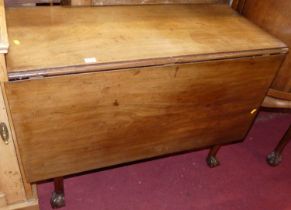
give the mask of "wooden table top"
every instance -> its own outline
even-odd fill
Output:
[[[80,67],[99,69],[157,65],[181,62],[209,60],[281,52],[283,47],[286,52],[285,44],[274,38],[239,15],[225,4],[206,4],[204,5],[164,5],[130,6],[86,7],[71,8],[63,7],[8,8],[6,12],[10,46],[7,61],[8,74],[15,74],[21,73],[34,74],[60,74],[68,72],[82,71]]]

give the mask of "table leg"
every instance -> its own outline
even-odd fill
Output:
[[[64,181],[63,177],[59,177],[54,179],[54,192],[52,194],[51,201],[50,201],[52,208],[60,208],[65,206],[64,189]]]
[[[267,161],[270,166],[275,166],[279,165],[282,160],[282,153],[285,147],[291,139],[291,125],[290,125],[287,131],[279,143],[276,147],[274,151],[267,156]]]
[[[221,146],[222,145],[217,145],[213,146],[210,150],[206,160],[207,164],[210,168],[213,168],[220,165],[220,164],[216,156]]]

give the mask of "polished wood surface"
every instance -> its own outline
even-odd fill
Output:
[[[270,108],[287,109],[291,109],[291,101],[287,100],[279,99],[274,97],[268,96],[266,96],[262,104],[263,107]]]
[[[56,4],[61,2],[62,5],[83,6],[96,6],[117,5],[124,5],[155,4],[194,4],[215,3],[225,3],[228,1],[226,0],[61,0],[63,1],[57,0],[10,0],[6,2],[6,5],[15,7],[16,6],[34,6],[38,4],[42,4],[45,3],[49,4],[54,3]]]
[[[6,66],[5,56],[4,54],[0,54],[0,82],[3,82],[8,80],[8,76]]]
[[[243,9],[245,2],[245,0],[232,0],[232,2],[231,7],[241,13]]]
[[[245,0],[244,8],[243,9],[242,14],[249,19],[266,30],[268,32],[285,42],[290,48],[291,46],[291,1],[289,0]],[[289,53],[286,59],[275,80],[272,86],[273,89],[286,92],[291,96],[291,56]]]
[[[21,156],[17,158],[23,165],[27,181],[33,182],[158,156],[242,140],[250,127],[266,92],[287,51],[286,45],[246,20],[225,5],[212,4],[214,0],[209,0],[208,5],[171,5],[123,6],[88,8],[66,8],[58,7],[36,8],[8,8],[8,30],[11,46],[5,60],[1,54],[1,81],[5,81],[5,91],[3,95],[8,109],[7,115],[10,121],[12,138],[17,139],[16,149]],[[56,207],[64,205],[59,198],[63,198],[63,182],[57,181],[56,186],[56,195],[52,203]],[[37,208],[37,200],[33,199],[31,203],[26,200],[20,205],[9,205],[10,209]],[[115,4],[140,4],[137,0],[114,1]],[[30,185],[22,182],[27,200]],[[6,197],[0,193],[0,206]],[[148,4],[161,2],[147,0]],[[105,2],[95,0],[96,5]],[[215,157],[216,149],[211,154]],[[112,4],[113,0],[105,3]]]
[[[113,68],[124,68],[162,64],[170,64],[181,61],[186,62],[194,61],[196,55],[198,60],[207,60],[231,57],[251,56],[253,55],[279,53],[285,46],[282,42],[274,38],[249,22],[239,15],[226,5],[220,4],[206,4],[204,5],[158,5],[136,6],[123,6],[88,8],[61,8],[57,7],[47,8],[8,8],[7,13],[7,20],[9,37],[11,45],[7,59],[7,67],[9,76],[22,71],[24,77],[28,75],[37,76],[44,72],[49,75],[50,71],[55,71],[56,67],[66,67],[60,69],[64,74],[80,72],[86,66]],[[41,68],[41,72],[33,71]]]
[[[8,76],[10,81],[19,80],[38,78],[66,75],[70,74],[85,73],[103,71],[113,70],[151,66],[158,66],[165,65],[186,63],[197,62],[202,62],[214,60],[229,59],[238,58],[238,53],[222,53],[210,54],[206,55],[204,54],[200,55],[186,56],[182,56],[166,58],[161,58],[142,60],[134,61],[118,62],[110,63],[85,65],[65,67],[58,67],[46,69],[34,70],[23,71],[17,72],[10,72]],[[276,54],[285,54],[289,50],[286,48],[277,48],[275,49],[265,50],[243,51],[239,52],[241,57],[246,57],[267,55]]]
[[[14,124],[21,156],[25,169],[27,179],[31,182],[132,161],[180,151],[205,147],[210,145],[236,141],[242,139],[249,128],[268,88],[284,56],[279,55],[240,59],[205,62],[189,64],[142,68],[55,77],[42,79],[18,81],[6,83],[6,91]]]
[[[39,209],[38,200],[36,199],[31,199],[33,200],[21,201],[19,202],[14,204],[3,207],[0,207],[0,210],[41,210]]]
[[[22,182],[22,186],[20,185],[17,187],[24,187],[24,189],[26,196],[26,200],[29,200],[36,199],[36,190],[35,185],[30,184],[24,177],[24,172],[23,168],[22,161],[19,154],[18,144],[17,144],[15,132],[13,124],[11,117],[10,111],[6,95],[4,84],[4,82],[1,83],[2,95],[3,99],[5,108],[6,115],[2,115],[7,117],[5,122],[7,122],[7,126],[9,123],[10,131],[10,137],[11,143],[13,140],[14,148],[15,148],[14,153],[15,156],[18,161],[18,165],[20,170]],[[18,191],[14,191],[14,193],[18,194]],[[16,202],[19,203],[23,201],[23,200]]]
[[[24,179],[20,162],[19,157],[17,154],[15,146],[15,139],[13,129],[8,115],[9,111],[7,109],[5,97],[5,93],[2,92],[4,86],[0,85],[0,122],[5,123],[8,127],[9,137],[7,146],[0,138],[0,196],[0,210],[10,210],[39,209],[35,187],[26,182]]]
[[[0,87],[0,122],[5,123],[8,127],[8,131],[9,135],[8,144],[4,144],[0,136],[0,157],[1,155],[0,162],[0,193],[2,192],[5,196],[5,200],[7,203],[7,205],[13,203],[26,199],[26,196],[23,184],[19,166],[13,140],[11,133],[11,130],[9,126],[9,122],[7,114],[1,86]]]
[[[8,144],[5,144],[0,137],[0,210],[38,210],[39,208],[35,186],[32,185],[25,180],[23,176],[22,169],[21,161],[17,153],[17,145],[15,142],[15,137],[13,127],[10,120],[9,115],[9,107],[7,107],[7,103],[6,98],[5,91],[3,91],[3,82],[7,82],[8,80],[5,57],[9,45],[8,42],[6,24],[6,20],[3,0],[0,0],[0,122],[5,124],[7,126],[8,134]]]
[[[0,192],[0,209],[5,206],[6,208],[7,204],[6,197],[4,193]]]
[[[215,3],[226,3],[226,0],[67,0],[66,3],[71,5],[74,6],[97,6],[116,5],[138,5],[157,4],[196,4]]]
[[[287,100],[291,102],[291,94],[289,92],[279,91],[272,88],[270,88],[268,92],[268,96],[282,100]]]
[[[97,5],[130,5],[135,4],[133,5],[144,4],[196,4],[215,3],[226,3],[226,0],[92,0],[92,4],[96,6]]]
[[[9,47],[8,40],[7,31],[6,22],[5,9],[4,4],[4,0],[0,0],[0,53],[7,53],[8,45]]]
[[[290,47],[291,45],[291,1],[281,0],[267,0],[263,1],[257,0],[240,0],[239,4],[243,5],[243,8],[235,8],[240,12],[249,19],[283,41]],[[281,67],[277,76],[268,92],[268,96],[264,100],[262,104],[263,107],[272,108],[291,109],[291,56],[289,53]],[[291,126],[272,153],[267,156],[267,162],[272,166],[276,166],[280,163],[282,159],[281,155],[283,150],[290,140],[291,136]],[[234,3],[236,4],[238,0]]]

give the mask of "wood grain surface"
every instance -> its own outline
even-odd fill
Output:
[[[103,5],[129,5],[148,4],[196,4],[215,3],[226,3],[226,0],[92,0],[92,4],[96,6]],[[76,0],[71,0],[74,1]]]
[[[263,1],[259,0],[245,0],[245,2],[242,14],[249,19],[270,33],[284,42],[291,48],[291,0],[267,0]],[[272,88],[279,91],[283,91],[289,94],[289,99],[291,96],[291,56],[289,53],[286,59],[275,80],[272,86]]]
[[[268,96],[269,96],[279,99],[283,100],[287,100],[291,101],[291,94],[289,92],[281,91],[275,90],[277,89],[270,88],[268,92]]]
[[[19,203],[20,204],[23,202],[31,200],[37,200],[37,197],[36,186],[26,181],[24,175],[24,171],[21,158],[20,157],[19,152],[18,145],[16,141],[16,137],[15,133],[8,103],[4,85],[4,82],[1,83],[2,94],[3,104],[3,109],[2,107],[3,114],[0,115],[5,123],[9,125],[10,131],[10,144],[13,146],[10,149],[11,158],[9,161],[7,157],[7,161],[12,163],[14,159],[17,160],[17,163],[20,170],[21,177],[17,177],[23,180],[21,184],[17,185],[17,188],[15,188],[14,187],[14,191],[10,191],[10,193],[14,192],[13,193],[18,196],[19,193],[21,188],[23,187],[25,192],[26,200],[20,199],[17,202],[15,199],[15,203]],[[9,185],[11,180],[12,181],[14,180],[12,179],[8,179],[6,180],[10,180],[5,183],[5,185]],[[6,169],[4,166],[3,168],[4,172]],[[9,205],[12,204],[14,205],[14,203],[10,202]],[[9,188],[7,189],[12,190],[13,188]],[[14,148],[14,150],[11,149]]]
[[[32,200],[28,200],[24,201],[9,205],[6,206],[1,208],[0,206],[0,210],[40,210],[38,203],[38,200],[36,199],[30,199]]]
[[[7,53],[8,47],[9,46],[7,33],[6,20],[5,11],[4,0],[0,0],[0,53]]]
[[[67,73],[67,68],[72,69],[77,72],[85,65],[100,65],[105,64],[110,67],[110,64],[122,63],[124,67],[131,62],[135,62],[135,66],[148,66],[163,59],[173,64],[176,57],[183,58],[189,56],[200,56],[200,60],[218,59],[217,55],[231,54],[233,57],[250,56],[258,54],[268,54],[271,49],[273,54],[282,50],[285,46],[282,42],[274,38],[249,22],[226,5],[220,4],[206,4],[204,5],[169,5],[123,6],[88,8],[63,8],[59,7],[37,8],[8,8],[7,13],[8,30],[11,46],[7,57],[7,64],[8,74],[40,69],[49,73],[57,67],[62,67],[63,74]]]
[[[158,4],[195,4],[222,3],[226,3],[226,0],[67,0],[66,3],[73,6],[99,6],[118,5],[139,5]]]
[[[270,96],[266,96],[263,102],[262,106],[268,108],[274,108],[287,109],[291,109],[291,101],[287,100],[284,100],[276,98]]]
[[[54,77],[44,79],[19,81],[6,83],[6,91],[17,137],[18,144],[27,179],[31,182],[137,160],[187,150],[200,148],[212,145],[240,140],[244,137],[255,116],[256,110],[260,105],[284,56],[263,56],[250,58],[157,67],[151,67]]]
[[[244,7],[245,1],[247,0],[233,0],[231,5],[233,9],[237,10],[240,14],[241,13]]]
[[[0,157],[1,155],[0,162],[0,193],[3,193],[7,205],[18,202],[26,200],[25,188],[22,179],[22,175],[20,171],[19,163],[16,154],[14,142],[11,131],[10,124],[7,114],[7,110],[5,104],[4,98],[2,92],[2,88],[0,85],[0,122],[5,123],[8,128],[9,136],[9,145],[4,144],[0,136]]]
[[[8,81],[8,76],[6,67],[5,54],[0,54],[0,82]]]

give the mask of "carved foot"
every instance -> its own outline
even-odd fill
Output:
[[[60,208],[65,206],[65,202],[64,195],[63,193],[59,193],[53,192],[52,195],[50,203],[51,203],[52,208],[57,209],[55,208]]]
[[[270,153],[267,157],[267,163],[271,166],[275,167],[275,166],[279,165],[282,160],[282,157],[279,153],[274,152]]]
[[[220,163],[216,157],[214,156],[208,156],[206,162],[207,160],[207,165],[211,168],[212,168],[216,167],[220,165]]]

